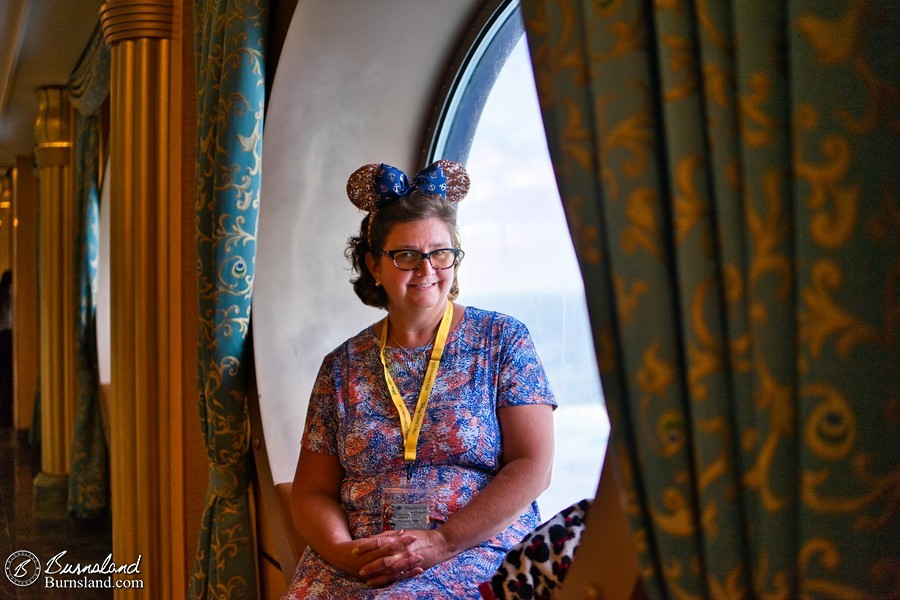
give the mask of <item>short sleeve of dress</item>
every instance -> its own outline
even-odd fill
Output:
[[[310,398],[302,441],[302,447],[310,450],[329,455],[338,455],[337,437],[338,433],[338,421],[335,390],[333,357],[329,355],[324,360],[317,375]]]
[[[497,406],[502,407],[532,404],[547,404],[556,408],[557,404],[551,389],[542,363],[538,355],[527,327],[522,323],[510,317],[500,320],[500,339],[499,372]]]

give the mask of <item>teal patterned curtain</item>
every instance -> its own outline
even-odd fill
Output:
[[[900,596],[900,394],[900,179],[897,166],[900,104],[897,40],[900,4],[892,0],[764,0],[754,2],[691,0],[523,0],[523,10],[548,139],[573,241],[580,260],[612,427],[612,436],[646,589],[654,598],[895,598]]]
[[[257,596],[256,566],[248,492],[250,476],[249,431],[245,386],[249,357],[248,336],[255,260],[265,89],[264,52],[268,0],[202,0],[194,4],[198,108],[197,198],[196,203],[200,309],[200,418],[210,466],[207,502],[200,529],[198,554],[188,591],[190,598],[248,598]]]
[[[103,128],[101,107],[109,93],[109,54],[98,25],[67,85],[70,101],[77,110],[75,125],[75,214],[78,221],[75,252],[77,257],[74,289],[78,296],[79,312],[76,316],[78,391],[72,452],[72,464],[69,479],[68,510],[78,518],[95,518],[104,515],[109,505],[109,454],[103,431],[100,401],[96,330],[96,301],[98,278],[99,201],[99,180],[103,158],[100,149]]]

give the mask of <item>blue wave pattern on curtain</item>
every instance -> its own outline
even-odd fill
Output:
[[[103,128],[101,107],[109,93],[109,54],[98,24],[67,84],[67,90],[71,103],[77,110],[75,122],[75,213],[79,226],[76,236],[76,272],[74,285],[78,298],[79,312],[76,316],[78,397],[76,406],[70,477],[67,510],[79,518],[95,518],[103,515],[109,507],[109,453],[103,429],[100,393],[96,330],[96,305],[98,274],[99,212],[100,208],[99,189],[102,157],[100,147]]]
[[[197,199],[196,203],[200,309],[200,420],[210,466],[207,505],[202,519],[197,557],[187,594],[192,598],[251,598],[257,595],[255,555],[248,492],[250,476],[249,431],[245,387],[249,346],[247,338],[250,316],[255,258],[265,91],[264,52],[268,2],[205,0],[194,4],[198,108]]]
[[[548,140],[569,225],[583,273],[619,468],[647,592],[654,598],[886,598],[900,595],[898,498],[900,494],[900,182],[896,165],[900,116],[896,44],[900,5],[890,0],[766,1],[523,0],[523,11]]]

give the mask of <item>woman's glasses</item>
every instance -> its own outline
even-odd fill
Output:
[[[451,268],[457,264],[463,257],[464,253],[461,249],[455,248],[442,248],[426,253],[413,250],[401,249],[384,251],[382,254],[389,257],[397,268],[401,270],[408,271],[417,270],[424,260],[428,260],[434,270],[443,270]]]

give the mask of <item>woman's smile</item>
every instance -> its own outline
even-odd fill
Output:
[[[447,297],[454,280],[456,267],[435,270],[429,259],[423,259],[415,269],[405,270],[398,268],[389,256],[382,255],[376,259],[372,259],[370,268],[374,277],[379,280],[388,297],[389,312],[395,317],[410,316],[425,310],[429,315],[429,320],[439,317],[447,301]],[[429,218],[420,220],[395,224],[384,241],[385,250],[412,250],[424,254],[438,249],[454,247],[448,226],[438,218]]]

